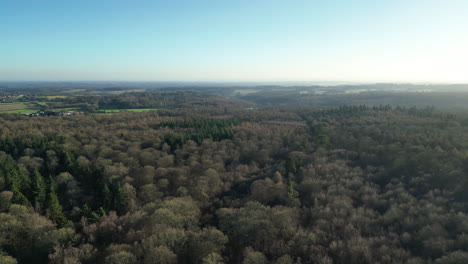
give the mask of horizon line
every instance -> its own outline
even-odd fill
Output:
[[[233,80],[0,80],[0,83],[67,83],[65,82],[74,83],[168,83],[191,84],[257,84],[275,84],[286,83],[293,84],[295,83],[305,85],[322,85],[328,83],[333,83],[336,85],[361,85],[384,84],[407,85],[468,85],[468,81],[464,82],[452,82],[416,81],[336,81],[332,80],[324,81],[286,80],[277,80],[273,81],[261,80],[241,80],[237,81]]]

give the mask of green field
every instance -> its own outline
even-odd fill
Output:
[[[64,99],[62,98],[67,98],[67,96],[57,95],[53,95],[55,96],[45,96],[46,99],[50,100],[60,98]]]
[[[0,103],[0,113],[34,113],[44,107],[48,102],[17,102],[15,103]],[[134,108],[130,109],[100,109],[98,114],[112,114],[128,112],[141,112],[156,111],[156,108]],[[65,107],[63,108],[51,108],[50,111],[83,111],[77,108],[71,107]],[[61,98],[61,96],[46,96],[50,99],[52,97],[57,98]]]
[[[24,113],[35,113],[39,110],[35,109],[19,109],[15,110],[10,110],[0,111],[0,113],[15,113],[19,114]]]
[[[49,110],[51,111],[80,111],[80,109],[71,107],[67,108],[55,108]]]
[[[23,109],[29,107],[26,104],[22,103],[1,103],[0,106],[0,111],[4,111],[15,110]]]
[[[33,104],[23,103],[6,103],[0,104],[0,113],[34,113],[41,109],[37,107],[46,103],[41,102]],[[156,108],[143,108],[141,109],[105,109],[99,110],[99,114],[112,114],[128,112],[141,112],[156,111]],[[74,108],[57,108],[49,110],[53,111],[80,111],[80,109]]]
[[[0,113],[32,113],[37,111],[40,110],[36,108],[32,106],[31,106],[26,103],[20,102],[22,103],[0,103]]]
[[[143,108],[141,109],[107,109],[99,110],[101,113],[106,114],[110,114],[126,112],[140,112],[155,111],[158,109],[154,108]]]

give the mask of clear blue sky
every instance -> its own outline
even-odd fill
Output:
[[[154,0],[55,0],[0,0],[0,80],[78,80],[209,81],[347,81],[370,82],[379,81],[468,82],[468,1],[464,0],[308,0],[166,0],[162,1]]]

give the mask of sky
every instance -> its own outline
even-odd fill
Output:
[[[462,0],[213,0],[18,0],[0,0],[0,81],[234,81],[265,81],[407,82],[468,83],[468,0]]]

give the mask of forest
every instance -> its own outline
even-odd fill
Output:
[[[113,94],[86,94],[47,99],[50,106],[80,107],[87,110],[85,115],[27,117],[11,113],[0,114],[0,263],[109,264],[193,264],[262,264],[266,263],[289,264],[468,264],[468,112],[461,109],[468,93],[446,93],[442,96],[417,92],[308,95],[289,94],[272,90],[253,94],[231,96],[182,90],[178,91],[135,91]],[[155,111],[100,114],[99,109],[154,108]],[[38,94],[26,89],[21,100],[39,100],[44,94],[50,96],[61,87]],[[447,111],[450,105],[457,110]]]

